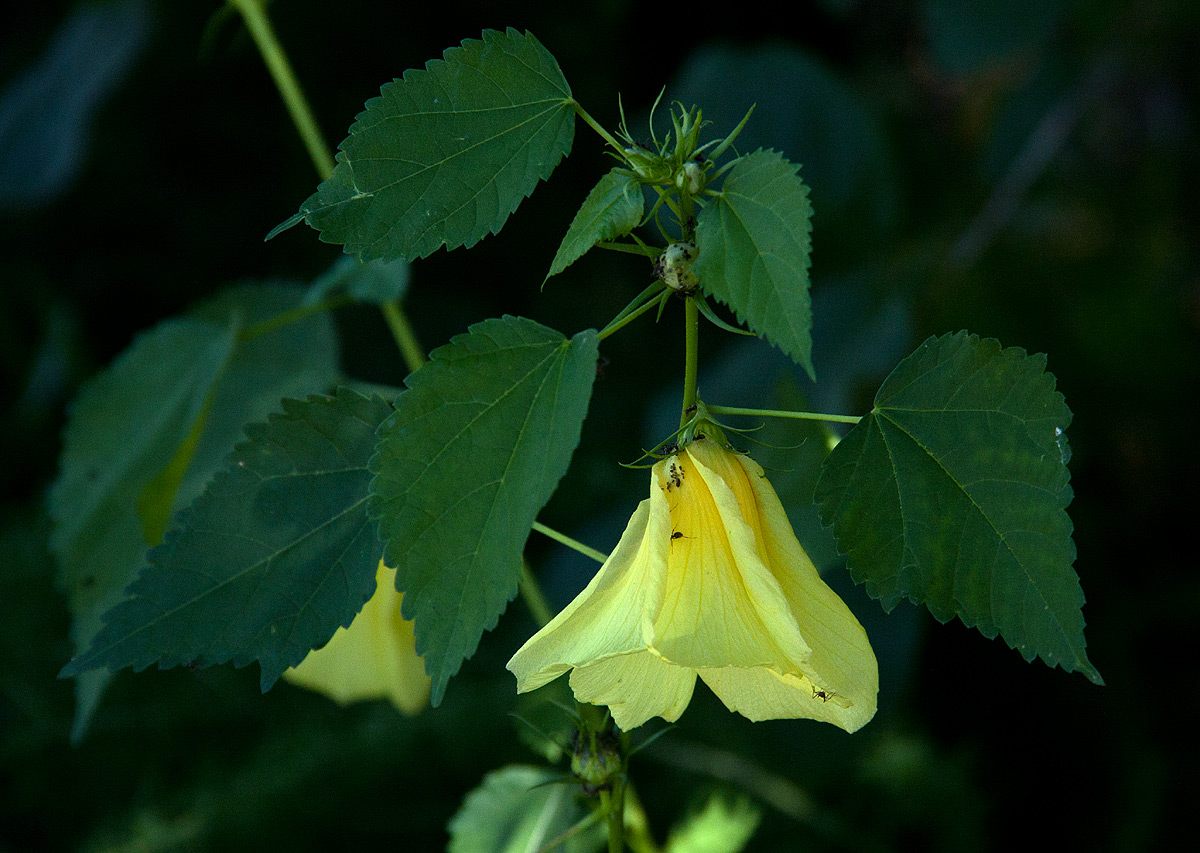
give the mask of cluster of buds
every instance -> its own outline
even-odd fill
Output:
[[[639,180],[648,184],[671,185],[688,194],[697,195],[702,192],[706,184],[706,171],[713,163],[702,153],[707,146],[699,145],[699,134],[705,123],[699,108],[684,110],[681,104],[670,112],[674,135],[669,135],[660,142],[654,134],[652,110],[651,117],[651,139],[642,143],[635,142],[625,129],[623,117],[620,135],[625,143],[619,156]]]

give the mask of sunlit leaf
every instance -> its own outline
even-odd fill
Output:
[[[231,661],[240,666],[258,659],[264,691],[288,668],[300,662],[313,647],[327,641],[338,627],[348,625],[373,591],[381,550],[375,524],[367,517],[368,460],[375,447],[375,430],[392,409],[383,401],[343,389],[335,396],[283,401],[284,413],[247,429],[248,440],[234,451],[224,472],[218,475],[149,557],[149,564],[129,591],[130,597],[104,616],[107,623],[88,651],[62,670],[68,676],[99,667],[201,665]]]
[[[488,774],[481,785],[469,794],[449,824],[449,853],[528,853],[541,850],[566,833],[590,813],[579,797],[577,784],[553,784],[562,775],[546,768],[517,765],[510,765]],[[566,853],[594,853],[604,841],[605,827],[604,822],[596,822],[580,830],[552,849]]]
[[[809,291],[811,210],[807,187],[797,173],[799,168],[774,151],[759,151],[740,159],[727,175],[718,196],[700,212],[697,222],[697,244],[700,252],[694,267],[704,291],[730,306],[751,330],[770,341],[813,376],[811,331],[812,319]]]
[[[484,321],[432,353],[430,362],[407,378],[409,389],[396,400],[396,412],[380,427],[378,453],[372,460],[371,512],[379,520],[387,564],[397,568],[405,618],[415,620],[417,648],[433,681],[431,703],[439,704],[449,679],[475,650],[484,630],[492,628],[517,589],[521,552],[533,522],[565,471],[578,441],[595,374],[598,347],[594,330],[582,332],[569,341],[559,333],[526,319],[509,317]]]
[[[339,148],[334,174],[301,206],[300,213],[326,242],[343,244],[345,251],[363,260],[425,257],[443,245],[448,249],[473,245],[489,233],[497,233],[509,216],[570,150],[574,132],[574,115],[570,89],[554,57],[531,35],[511,28],[504,32],[485,30],[482,40],[469,39],[443,56],[382,87],[380,96],[368,101]]]
[[[762,814],[744,798],[732,803],[720,796],[712,796],[701,811],[692,815],[680,825],[673,828],[665,849],[667,853],[738,853],[746,847],[758,826]]]
[[[640,183],[633,177],[614,170],[604,176],[590,192],[571,224],[556,254],[547,278],[560,273],[600,241],[614,239],[629,233],[640,223],[644,209],[644,198]]]
[[[924,604],[943,623],[956,616],[990,638],[998,633],[1028,661],[1037,657],[1103,683],[1086,656],[1082,608],[1084,598],[1073,564],[1076,554],[1066,508],[1071,499],[1066,434],[1071,415],[1041,355],[1029,356],[1019,348],[1001,349],[997,341],[958,333],[928,340],[894,369],[877,393],[874,410],[850,431],[827,459],[815,492],[824,522],[832,525],[853,576],[889,611],[902,596]]]

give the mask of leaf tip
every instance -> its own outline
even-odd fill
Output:
[[[305,218],[306,214],[303,210],[294,214],[273,228],[264,238],[264,242],[269,241],[279,234],[290,229],[301,222]]]

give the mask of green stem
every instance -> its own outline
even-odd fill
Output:
[[[678,212],[681,227],[682,241],[693,241],[695,237],[695,203],[691,194],[685,190],[680,195],[680,208]]]
[[[425,363],[426,358],[416,339],[415,334],[410,323],[398,303],[389,302],[381,305],[381,310],[407,366],[409,372],[414,372]]]
[[[607,142],[611,145],[619,152],[624,150],[620,143],[602,126],[592,118],[582,106],[576,101],[573,98],[570,102],[578,116],[582,119]]]
[[[650,300],[638,308],[622,317],[615,318],[612,322],[597,334],[597,338],[600,342],[654,307],[659,304],[660,298],[657,297]]]
[[[262,0],[226,0],[241,15],[283,99],[296,128],[322,181],[330,179],[335,167],[335,161],[315,119],[313,112],[284,51],[276,36]],[[425,360],[408,320],[399,304],[384,304],[381,309],[410,372],[416,370]]]
[[[306,318],[312,315],[328,311],[349,304],[353,301],[349,296],[344,294],[320,300],[309,304],[303,304],[280,314],[255,323],[243,329],[239,335],[239,340],[245,342]]]
[[[861,416],[835,415],[816,413],[781,410],[771,410],[734,407],[706,404],[709,411],[715,414],[773,417],[855,424],[861,422]]]
[[[527,606],[539,627],[543,627],[551,621],[554,615],[535,577],[529,568],[527,561],[522,557],[520,589]]]
[[[622,799],[619,793],[621,786],[619,781],[614,783],[612,791],[601,791],[601,808],[606,813],[608,825],[608,853],[621,853],[625,850]]]
[[[654,248],[619,242],[602,241],[596,244],[598,248],[637,255],[639,256],[652,258],[656,257],[662,250]]]
[[[685,367],[684,390],[681,419],[681,426],[691,418],[697,403],[698,359],[699,315],[698,307],[694,299],[689,297],[685,302]]]
[[[533,529],[602,564],[607,560],[608,556],[599,551],[593,549],[562,533],[539,522],[535,521],[532,526]]]
[[[294,123],[322,180],[328,179],[333,172],[334,162],[302,89],[276,36],[261,0],[227,0],[243,18],[277,86]]]

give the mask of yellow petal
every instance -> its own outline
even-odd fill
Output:
[[[849,706],[840,717],[828,720],[852,732],[871,719],[876,709],[878,686],[878,665],[864,629],[838,595],[826,585],[796,538],[782,505],[759,466],[747,457],[738,455],[737,460],[746,472],[757,508],[745,512],[758,514],[764,560],[778,579],[801,633],[813,652],[802,669],[804,677],[819,691],[837,699],[821,703],[824,709],[836,714],[844,701]],[[797,684],[795,689],[803,694],[805,685]]]
[[[400,614],[402,596],[395,589],[395,570],[387,567],[381,562],[377,571],[377,589],[348,628],[340,628],[325,646],[311,653],[296,667],[286,671],[283,676],[289,682],[321,693],[343,704],[361,700],[386,698],[400,711],[411,714],[421,710],[428,701],[430,681],[424,670],[422,659],[416,654],[412,623],[403,619]]]
[[[589,584],[564,610],[526,642],[508,662],[507,667],[517,678],[519,692],[527,692],[545,684],[572,668],[613,656],[645,651],[648,647],[653,615],[660,605],[665,568],[665,552],[670,533],[665,499],[653,496],[638,506],[617,546]]]
[[[783,673],[800,674],[810,654],[779,583],[759,555],[756,530],[745,520],[733,489],[749,492],[745,472],[735,463],[720,464],[733,455],[708,439],[697,439],[685,451],[655,466],[658,481],[668,501],[673,527],[663,607],[655,624],[654,649],[670,662],[692,667],[768,667]],[[706,460],[725,469],[716,472]]]
[[[696,674],[693,669],[672,665],[647,651],[612,657],[574,669],[570,677],[570,684],[577,701],[598,705],[607,705],[617,726],[626,731],[641,725],[654,716],[659,716],[669,722],[675,721],[686,708],[692,695]]]
[[[779,674],[764,668],[742,669],[737,668],[699,669],[699,675],[730,711],[740,713],[751,720],[806,718],[831,723],[852,733],[874,717],[875,702],[853,704],[840,694],[820,688],[807,678]]]

